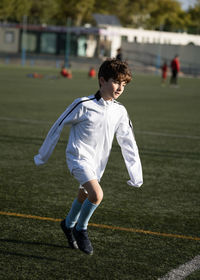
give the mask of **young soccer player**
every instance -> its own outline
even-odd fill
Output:
[[[96,76],[96,72],[94,67],[92,67],[89,69],[88,76],[90,78],[95,78]]]
[[[180,64],[179,57],[180,56],[176,55],[171,62],[171,75],[170,84],[173,86],[177,87],[178,85],[178,74],[180,71]]]
[[[167,67],[167,62],[164,62],[161,68],[162,72],[162,85],[164,86],[166,83],[167,75],[168,65]]]
[[[77,179],[80,184],[77,198],[73,201],[72,206],[66,218],[61,223],[61,227],[66,237],[71,248],[79,249],[86,253],[91,255],[93,252],[93,248],[88,236],[87,229],[89,220],[96,209],[101,202],[103,197],[103,192],[100,184],[100,180],[104,172],[110,153],[113,139],[115,134],[120,147],[130,178],[128,185],[136,187],[140,187],[143,182],[142,169],[139,155],[131,124],[125,107],[116,101],[123,92],[125,85],[131,81],[131,72],[125,62],[114,59],[110,59],[103,62],[99,69],[98,76],[100,87],[96,94],[86,97],[76,99],[57,120],[52,127],[38,153],[34,158],[36,165],[44,164],[50,156],[59,138],[64,125],[71,125],[70,134],[66,151],[66,158],[69,170],[73,176]]]

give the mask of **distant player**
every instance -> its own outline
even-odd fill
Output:
[[[171,75],[170,84],[174,86],[177,86],[178,76],[179,70],[180,72],[180,66],[179,57],[177,54],[171,62]]]
[[[71,79],[72,77],[72,76],[71,72],[67,69],[66,69],[64,65],[61,70],[61,74],[63,77]]]
[[[125,87],[131,80],[131,73],[126,63],[115,59],[104,61],[100,67],[98,74],[98,78],[100,87],[96,94],[76,99],[64,112],[53,125],[48,134],[38,153],[34,158],[36,166],[46,163],[58,141],[62,130],[65,125],[70,125],[71,127],[66,153],[68,167],[71,173],[77,180],[80,184],[78,196],[73,202],[72,206],[65,220],[61,221],[61,227],[67,238],[70,248],[79,249],[86,253],[91,255],[93,252],[93,248],[88,236],[87,229],[89,221],[93,213],[101,202],[103,198],[103,191],[100,185],[100,180],[104,172],[110,153],[114,136],[115,135],[120,146],[130,178],[128,185],[136,187],[140,187],[143,182],[142,167],[136,142],[134,137],[132,125],[127,113],[125,107],[116,101],[123,92]]]
[[[89,78],[93,78],[96,77],[96,72],[94,68],[95,67],[91,67],[88,73]]]
[[[122,52],[121,48],[118,48],[117,51],[116,59],[122,61]]]
[[[163,64],[161,69],[162,71],[162,85],[165,85],[166,84],[167,74],[168,67],[166,62],[163,63],[165,64]]]

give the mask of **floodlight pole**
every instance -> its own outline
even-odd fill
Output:
[[[25,14],[23,17],[23,24],[22,39],[22,43],[21,41],[22,45],[21,60],[22,67],[23,66],[24,66],[26,62],[26,55],[27,41],[27,37],[26,33],[27,29],[27,17]]]
[[[69,65],[69,61],[70,47],[71,33],[70,35],[71,31],[70,33],[71,22],[71,18],[69,16],[67,19],[66,32],[66,36],[65,51],[65,67],[67,67],[68,69]]]

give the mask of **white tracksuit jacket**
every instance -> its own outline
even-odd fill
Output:
[[[103,174],[108,160],[111,149],[114,136],[115,135],[120,146],[122,153],[130,178],[128,184],[135,187],[139,187],[143,184],[142,168],[137,146],[133,133],[131,124],[125,107],[115,100],[109,101],[105,101],[100,95],[98,91],[96,94],[88,97],[77,98],[64,112],[53,125],[45,139],[38,153],[34,158],[36,166],[46,163],[53,151],[58,141],[64,125],[71,125],[70,134],[66,151],[67,164],[70,171],[72,174],[73,169],[79,167],[84,167],[89,168],[95,172],[99,181]]]

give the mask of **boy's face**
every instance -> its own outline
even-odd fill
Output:
[[[109,100],[116,99],[123,93],[126,82],[124,81],[116,81],[111,78],[107,81],[102,77],[100,77],[99,82],[101,87],[100,88],[101,95],[104,100]]]

